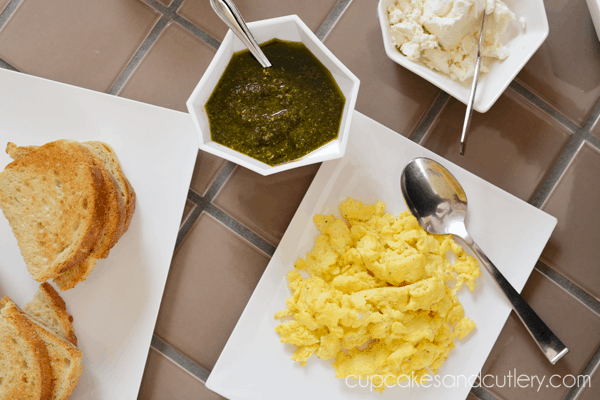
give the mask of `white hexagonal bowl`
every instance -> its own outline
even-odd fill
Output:
[[[487,74],[481,74],[474,103],[474,109],[481,113],[487,112],[548,36],[549,28],[543,0],[504,0],[510,10],[516,14],[516,20],[511,22],[501,40],[510,50],[510,54],[506,60],[494,63],[490,70]],[[471,79],[466,83],[461,83],[453,80],[447,75],[428,68],[424,63],[410,61],[404,55],[400,53],[392,42],[387,15],[387,8],[397,0],[380,0],[378,7],[378,12],[386,54],[392,60],[432,83],[466,105],[470,94]],[[517,21],[521,17],[525,18],[525,28]]]
[[[300,159],[287,163],[275,166],[270,166],[250,157],[212,141],[205,105],[235,51],[245,50],[245,46],[230,30],[225,37],[210,65],[196,87],[186,104],[200,138],[199,143],[200,149],[236,163],[262,175],[268,175],[298,167],[329,160],[340,158],[344,155],[348,138],[349,130],[358,92],[360,80],[333,55],[301,20],[297,15],[282,17],[248,23],[248,27],[259,44],[274,38],[290,41],[301,41],[323,64],[331,73],[346,98],[338,138],[314,151]]]

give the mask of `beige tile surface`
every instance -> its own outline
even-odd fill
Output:
[[[171,22],[163,31],[124,86],[119,95],[128,98],[180,111],[187,112],[185,104],[213,57],[215,52],[214,48],[199,39],[175,22]]]
[[[474,112],[469,133],[465,156],[460,156],[460,139],[466,108],[463,104],[451,98],[423,139],[422,145],[490,182],[526,201],[532,198],[566,145],[571,135],[566,129],[551,119],[509,88],[486,114]]]
[[[174,0],[156,0],[163,5],[168,7],[169,6],[170,6],[173,1]]]
[[[107,0],[103,1],[85,0],[76,1],[62,0],[47,1],[43,0],[24,0],[0,32],[0,57],[18,70],[34,75],[99,91],[107,92],[153,27],[160,15],[150,7],[139,0]]]
[[[191,189],[200,195],[204,195],[219,173],[227,163],[227,161],[221,158],[206,152],[199,150],[197,159],[191,182]]]
[[[271,175],[265,177],[239,166],[234,171],[215,199],[214,204],[274,245],[278,244],[302,199],[319,168],[320,163]]]
[[[362,0],[353,2],[326,39],[324,43],[361,81],[356,107],[357,110],[405,136],[410,136],[440,92],[436,87],[395,63],[385,55],[379,22],[376,13],[377,0]]]
[[[542,209],[558,219],[558,224],[542,255],[544,261],[598,299],[600,299],[600,214],[599,210],[600,200],[600,151],[588,144],[584,144],[551,194]]]
[[[10,2],[12,0],[0,0],[0,12],[2,12]]]
[[[139,400],[161,400],[165,399],[190,400],[219,400],[224,398],[206,388],[202,382],[178,366],[153,348],[150,348],[148,359],[144,373],[138,397]]]
[[[282,16],[294,14],[298,15],[310,29],[316,32],[335,4],[337,0],[305,0],[301,1],[285,0],[236,0],[235,3],[246,22],[248,22]],[[210,5],[209,0],[185,0],[177,12],[182,16],[220,41],[223,39],[228,29],[215,13]]]
[[[581,395],[576,400],[597,400],[600,396],[600,368],[597,368],[591,376],[589,383],[585,389],[583,389]]]
[[[524,84],[540,95],[581,126],[587,118],[592,107],[600,96],[600,43],[594,29],[587,5],[586,0],[546,0],[545,5],[550,27],[550,35],[517,77]]]
[[[207,214],[202,214],[174,255],[155,330],[155,334],[206,369],[211,370],[269,261],[269,257]]]
[[[569,353],[553,366],[546,359],[536,345],[516,315],[512,312],[482,370],[482,378],[489,373],[493,378],[484,378],[483,386],[500,399],[521,400],[561,400],[570,388],[563,386],[555,388],[546,385],[552,375],[557,374],[563,377],[570,374],[578,375],[588,363],[593,353],[600,343],[600,317],[594,313],[535,269],[523,290],[522,296],[565,344],[570,349]],[[541,388],[538,384],[518,388],[514,382],[515,371],[519,375],[546,377]],[[509,385],[509,372],[513,378],[512,385]]]

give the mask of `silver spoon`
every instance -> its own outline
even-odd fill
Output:
[[[408,163],[401,174],[401,190],[408,208],[417,219],[422,228],[433,234],[450,234],[460,237],[473,251],[500,287],[511,303],[514,310],[548,360],[554,364],[569,351],[512,286],[473,240],[466,229],[465,220],[467,212],[467,199],[464,190],[452,174],[440,164],[430,159],[424,158],[416,158]]]
[[[239,11],[232,0],[210,0],[211,5],[215,12],[246,46],[261,65],[264,68],[271,67],[271,64],[252,35]]]
[[[465,151],[466,147],[467,136],[470,126],[473,109],[474,100],[475,96],[480,73],[481,59],[481,49],[482,39],[484,35],[484,27],[485,25],[486,13],[484,9],[482,23],[478,45],[477,55],[474,74],[472,83],[471,90],[464,121],[463,128],[461,136],[460,153],[461,156],[464,156]]]

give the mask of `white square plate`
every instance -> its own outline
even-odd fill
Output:
[[[83,373],[71,399],[133,399],[137,396],[168,272],[198,149],[196,133],[189,115],[5,70],[0,70],[0,149],[0,171],[12,161],[4,151],[7,141],[21,145],[37,145],[64,138],[82,141],[93,140],[104,141],[113,147],[137,195],[136,209],[129,230],[112,250],[108,258],[100,261],[86,281],[61,294],[74,321],[74,327],[83,356]],[[32,298],[39,285],[28,272],[9,224],[3,214],[0,218],[0,296],[10,296],[21,308]]]
[[[543,0],[503,0],[510,10],[515,13],[516,19],[510,23],[506,31],[500,38],[502,43],[506,45],[510,52],[508,58],[501,62],[495,62],[488,73],[480,75],[474,102],[474,109],[481,113],[487,112],[549,35],[549,28]],[[385,50],[389,58],[435,85],[466,105],[470,96],[471,78],[464,83],[452,80],[448,75],[429,69],[424,63],[411,61],[398,51],[392,42],[387,15],[387,8],[397,0],[380,0],[377,11],[379,16]],[[525,18],[525,28],[518,22],[519,18]]]
[[[477,324],[476,329],[463,342],[455,341],[456,346],[440,370],[440,375],[465,376],[452,385],[449,377],[445,385],[427,388],[387,388],[382,395],[367,388],[348,387],[343,379],[337,379],[331,363],[312,356],[304,367],[290,360],[295,346],[280,344],[280,338],[274,329],[278,323],[273,317],[276,312],[285,308],[285,300],[289,295],[286,276],[298,258],[311,250],[319,233],[311,219],[318,213],[339,215],[338,205],[349,196],[364,202],[372,203],[380,199],[387,203],[387,211],[396,215],[406,209],[400,189],[400,174],[406,164],[415,157],[429,157],[443,164],[462,184],[469,200],[468,229],[474,239],[517,290],[521,291],[557,222],[555,218],[490,184],[355,111],[346,153],[343,158],[324,163],[318,172],[208,379],[207,387],[229,399],[366,399],[466,399],[471,386],[463,382],[480,371],[511,310],[510,304],[484,269],[474,292],[463,289],[458,296],[465,309],[465,314]]]

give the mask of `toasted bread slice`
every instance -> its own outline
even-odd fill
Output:
[[[124,175],[115,153],[107,144],[96,141],[82,143],[100,160],[103,167],[107,170],[114,181],[118,198],[119,208],[118,212],[119,228],[116,232],[110,245],[111,249],[127,230],[135,207],[135,193],[131,187],[128,180]]]
[[[37,335],[44,341],[48,353],[52,376],[52,400],[64,400],[68,399],[76,386],[82,371],[82,352],[73,344],[59,337],[53,332],[51,328],[40,322],[45,320],[51,324],[54,316],[47,318],[38,315],[34,316],[20,310],[22,314],[28,318]],[[66,312],[66,308],[63,301],[55,290],[48,283],[43,283],[37,293],[32,302],[39,301],[41,294],[43,301],[49,301],[52,303],[51,308],[46,310],[49,314],[55,314],[57,311],[68,316],[68,325],[72,327],[70,323],[72,319]],[[0,306],[5,305],[9,298],[5,298],[0,301]]]
[[[124,174],[115,152],[108,144],[97,141],[93,141],[83,143],[90,148],[96,149],[96,155],[102,158],[105,162],[106,166],[111,174],[115,177],[119,186],[120,192],[124,199],[126,210],[126,218],[122,233],[122,234],[127,231],[135,210],[136,198],[135,192],[129,181]],[[120,238],[120,235],[117,240]]]
[[[73,288],[79,283],[85,281],[92,271],[97,263],[97,259],[90,257],[81,264],[62,273],[55,277],[53,281],[61,291],[65,291]]]
[[[135,192],[129,181],[123,173],[117,157],[114,151],[108,144],[97,141],[83,142],[88,149],[93,150],[95,155],[103,160],[105,166],[116,181],[119,187],[118,193],[121,201],[125,202],[125,221],[119,235],[115,236],[113,246],[128,228],[135,210],[136,198]],[[17,146],[13,143],[8,143],[6,151],[14,161],[40,146]]]
[[[52,374],[49,356],[45,343],[36,332],[32,322],[27,318],[9,298],[5,296],[0,303],[1,310],[0,315],[0,400],[7,400],[19,399],[46,400],[51,399],[53,387]]]
[[[115,237],[120,238],[125,221],[126,215],[125,202],[119,193],[119,187],[116,180],[109,171],[106,164],[103,159],[99,156],[94,148],[83,144],[94,156],[94,161],[101,171],[106,182],[108,182],[108,194],[107,198],[108,204],[108,211],[106,219],[105,217],[104,229],[96,245],[94,246],[90,256],[96,259],[106,258],[110,250],[116,242]]]
[[[107,257],[110,249],[115,245],[126,229],[126,221],[128,217],[126,204],[129,200],[127,194],[123,192],[121,180],[124,176],[119,177],[111,172],[108,168],[114,169],[110,153],[102,142],[90,142],[82,144],[94,154],[94,162],[101,171],[105,180],[109,183],[107,199],[109,203],[107,217],[103,230],[98,241],[93,248],[89,257],[73,267],[56,276],[54,280],[60,289],[64,291],[72,288],[87,278],[95,266],[98,259]],[[37,146],[24,146],[18,147],[12,143],[8,143],[6,151],[15,161],[39,147]]]
[[[126,211],[124,198],[120,193],[119,187],[115,178],[108,170],[105,161],[98,155],[98,151],[94,147],[84,144],[94,155],[94,160],[96,164],[101,170],[106,181],[110,182],[107,199],[109,203],[108,207],[109,209],[102,233],[96,244],[93,248],[89,256],[86,260],[54,277],[54,281],[61,291],[71,289],[87,278],[95,266],[98,259],[106,258],[109,252],[123,232],[126,216]]]
[[[82,143],[87,147],[94,152],[95,156],[101,159],[103,168],[107,169],[118,184],[119,210],[119,219],[121,222],[121,229],[117,231],[109,248],[113,247],[128,228],[133,214],[135,210],[135,193],[129,182],[123,173],[115,153],[107,144],[95,141]],[[53,280],[62,291],[71,289],[88,277],[96,264],[97,259],[102,258],[93,254],[86,262],[62,273]],[[123,203],[125,208],[120,208]]]
[[[77,346],[77,338],[74,332],[72,323],[73,319],[71,315],[68,314],[65,303],[55,289],[49,283],[45,282],[40,285],[38,290],[31,301],[24,307],[24,311],[35,321],[46,327],[52,332],[61,338]]]
[[[87,148],[75,141],[69,140],[61,140],[43,145],[28,152],[7,166],[0,176],[0,205],[13,230],[29,271],[36,281],[45,281],[83,262],[87,259],[103,232],[108,212],[110,185],[102,171],[96,164],[93,155]]]
[[[58,337],[40,324],[32,320],[32,324],[37,334],[45,343],[51,364],[51,369],[53,380],[53,385],[52,400],[64,400],[68,399],[77,385],[80,376],[83,368],[82,359],[82,352],[70,343]]]

